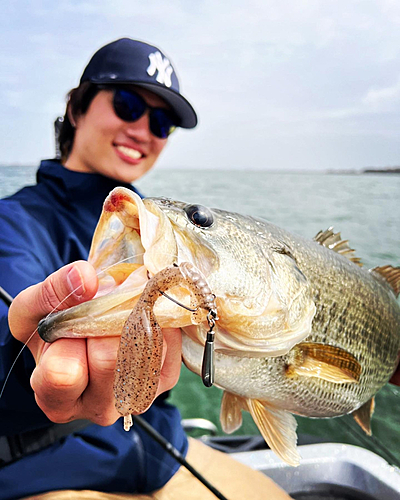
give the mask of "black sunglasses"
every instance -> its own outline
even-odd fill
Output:
[[[133,122],[137,120],[149,109],[149,126],[150,130],[156,137],[164,139],[168,137],[175,129],[178,125],[178,120],[175,114],[170,110],[163,108],[149,106],[143,98],[139,94],[132,90],[128,90],[123,88],[113,88],[113,105],[116,115],[121,119],[127,122]]]

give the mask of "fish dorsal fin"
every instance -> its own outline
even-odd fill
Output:
[[[279,409],[272,405],[266,402],[252,399],[246,399],[247,408],[265,440],[272,450],[284,461],[290,465],[294,466],[298,466],[300,462],[300,456],[296,448],[297,440],[296,428],[297,424],[296,420],[292,414],[286,411]]]
[[[241,411],[244,404],[241,404],[242,398],[226,391],[224,391],[221,403],[220,420],[222,428],[225,433],[230,434],[240,428],[242,424],[242,415]]]
[[[298,344],[290,353],[291,358],[287,367],[286,374],[290,377],[296,376],[315,377],[331,382],[340,384],[347,383],[355,383],[359,381],[361,373],[361,366],[355,357],[348,352],[340,348],[320,343],[308,342],[304,342]]]
[[[372,273],[377,274],[385,280],[387,284],[389,284],[394,293],[397,298],[400,293],[400,267],[394,267],[390,265],[380,267],[376,267],[371,270]]]
[[[357,422],[367,435],[371,436],[372,434],[370,423],[374,411],[375,405],[375,398],[373,397],[359,408],[352,413],[355,420]]]
[[[355,256],[355,250],[350,248],[347,240],[342,240],[340,233],[333,233],[333,226],[324,231],[319,231],[317,235],[314,237],[314,241],[325,247],[330,249],[346,257],[351,261],[361,267],[363,266],[361,259]]]

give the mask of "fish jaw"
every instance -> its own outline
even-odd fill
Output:
[[[98,272],[107,275],[107,270],[122,261],[144,265],[150,274],[155,274],[172,263],[177,259],[177,251],[175,239],[171,225],[168,219],[160,209],[150,200],[142,200],[135,192],[119,187],[110,192],[104,203],[102,212],[94,234],[88,260]],[[99,279],[101,288],[103,275],[100,274]]]
[[[38,330],[41,337],[47,342],[52,342],[60,338],[100,336],[119,336],[126,320],[141,294],[150,276],[170,265],[177,260],[177,248],[173,231],[169,220],[155,204],[148,200],[143,200],[134,192],[119,186],[113,190],[105,200],[102,212],[94,234],[88,260],[94,267],[98,276],[99,288],[95,298],[83,304],[50,315],[41,321]],[[175,308],[179,324],[179,315],[183,309]],[[183,320],[187,320],[188,316],[184,314]]]

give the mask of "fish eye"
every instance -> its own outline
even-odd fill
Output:
[[[204,228],[208,228],[212,226],[214,222],[213,216],[211,212],[207,207],[200,205],[189,205],[184,209],[188,218],[190,222],[199,227]]]

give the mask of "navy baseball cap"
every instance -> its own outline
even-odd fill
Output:
[[[179,119],[179,126],[183,128],[194,128],[197,124],[197,116],[191,104],[182,96],[177,75],[170,59],[165,56],[159,48],[140,41],[125,38],[121,38],[102,47],[92,56],[81,77],[80,83],[87,81],[97,84],[133,84],[144,88],[163,98],[171,107]]]

